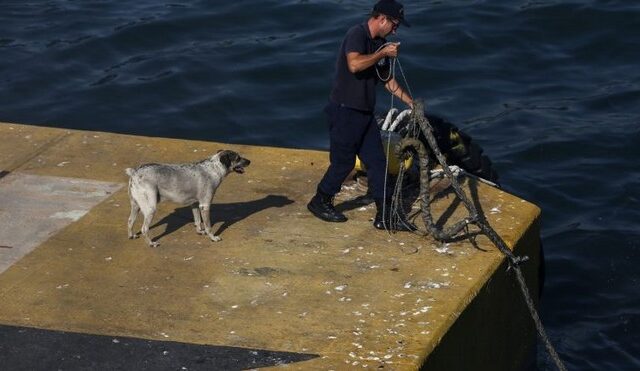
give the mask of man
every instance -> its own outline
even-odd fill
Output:
[[[306,207],[317,217],[328,222],[347,222],[346,216],[335,209],[333,205],[334,195],[339,192],[342,183],[354,167],[356,155],[362,160],[367,169],[368,183],[377,207],[374,226],[379,229],[406,231],[416,230],[414,225],[404,219],[395,225],[390,224],[390,202],[391,190],[385,191],[386,160],[379,131],[374,116],[376,93],[375,88],[380,79],[388,76],[388,63],[386,74],[376,70],[376,65],[387,63],[389,58],[398,56],[399,43],[389,43],[385,45],[387,36],[395,33],[400,24],[410,27],[404,18],[403,5],[393,0],[381,0],[376,3],[368,20],[349,29],[341,45],[336,64],[336,71],[328,105],[325,109],[328,119],[330,131],[330,165],[317,187],[317,192]],[[385,82],[385,88],[409,106],[413,105],[412,99],[402,88],[393,77]]]

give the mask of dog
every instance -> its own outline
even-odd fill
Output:
[[[140,232],[150,247],[159,247],[159,242],[153,242],[149,236],[149,229],[159,202],[163,200],[168,200],[183,205],[191,205],[197,233],[206,235],[213,241],[220,241],[221,237],[213,234],[211,230],[210,213],[210,206],[215,193],[225,176],[232,172],[242,174],[251,161],[230,150],[221,150],[212,156],[196,163],[180,164],[158,164],[154,163],[144,164],[136,168],[128,168],[124,171],[129,177],[128,191],[131,205],[131,211],[128,221],[128,238],[133,239],[139,236],[133,233],[133,227],[139,212],[143,212],[144,220]]]

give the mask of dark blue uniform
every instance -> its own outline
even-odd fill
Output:
[[[335,75],[329,103],[325,109],[330,131],[330,165],[318,186],[318,190],[324,194],[333,195],[339,192],[342,183],[354,167],[357,154],[367,168],[368,184],[373,197],[377,200],[384,200],[384,183],[386,160],[378,128],[374,116],[376,97],[375,89],[379,80],[374,66],[354,74],[348,70],[346,53],[355,52],[362,54],[372,54],[386,41],[381,38],[372,39],[366,22],[350,29],[345,36],[337,58]],[[381,71],[385,77],[387,71]]]

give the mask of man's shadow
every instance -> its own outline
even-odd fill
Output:
[[[401,204],[404,214],[421,228],[426,228],[422,216],[422,207],[418,210],[412,210],[412,206],[418,199],[420,195],[420,176],[416,169],[411,169],[405,176],[401,185],[402,189],[402,197]],[[448,222],[452,220],[454,214],[459,207],[465,208],[461,201],[457,196],[453,188],[449,185],[441,187],[430,183],[429,198],[429,206],[434,203],[440,200],[450,200],[445,208],[440,215],[432,215],[434,222],[434,226],[440,230],[444,229]],[[369,205],[373,202],[373,197],[367,190],[367,193],[345,201],[336,205],[336,210],[343,212]],[[479,198],[477,181],[469,181],[467,195],[469,199],[475,207],[481,220],[487,220]],[[478,246],[474,237],[480,234],[477,230],[472,232],[461,233],[447,240],[446,242],[455,242],[465,240],[469,240],[479,250],[484,250]],[[390,177],[388,184],[389,193],[394,191],[396,177]],[[463,213],[468,213],[466,209]]]
[[[402,196],[401,205],[405,214],[408,214],[411,210],[411,206],[417,199],[419,192],[418,186],[419,176],[414,170],[408,170],[401,184],[402,190]],[[346,200],[340,203],[335,205],[336,211],[345,212],[349,211],[370,205],[374,203],[374,199],[370,189],[367,189],[365,193],[351,199]],[[390,198],[395,189],[397,177],[392,175],[389,175],[385,192]],[[366,177],[366,173],[355,174],[357,176]]]
[[[218,235],[237,222],[263,210],[274,207],[283,207],[295,202],[284,195],[269,195],[264,198],[250,201],[221,204],[213,204],[211,208],[211,219],[212,227],[219,222],[223,222],[214,234]],[[178,208],[153,225],[152,229],[164,224],[166,224],[166,230],[160,235],[153,239],[157,240],[176,231],[187,224],[193,224],[193,215],[190,206]]]

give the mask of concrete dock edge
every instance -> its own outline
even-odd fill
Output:
[[[505,259],[486,237],[477,236],[478,249],[467,240],[446,245],[416,234],[377,232],[370,223],[375,209],[356,185],[347,185],[336,199],[350,219],[346,224],[325,223],[311,216],[305,206],[328,163],[327,152],[137,136],[0,123],[0,201],[0,217],[12,222],[0,227],[0,260],[14,256],[0,275],[0,344],[0,363],[30,369],[33,359],[47,354],[46,368],[62,368],[216,369],[286,368],[305,370],[379,369],[400,370],[502,370],[527,369],[535,353],[536,334],[515,279],[506,269]],[[215,243],[195,232],[189,207],[162,202],[150,232],[161,246],[151,249],[142,239],[128,240],[126,231],[129,203],[124,169],[148,162],[181,163],[201,160],[222,148],[237,151],[252,161],[244,175],[229,174],[215,196],[211,210],[214,229],[223,239]],[[531,258],[522,268],[534,297],[539,285],[540,208],[504,191],[467,178],[462,184],[513,252]],[[465,216],[465,209],[445,190],[431,203],[436,219],[444,225]],[[13,251],[28,245],[32,247],[17,259]]]

